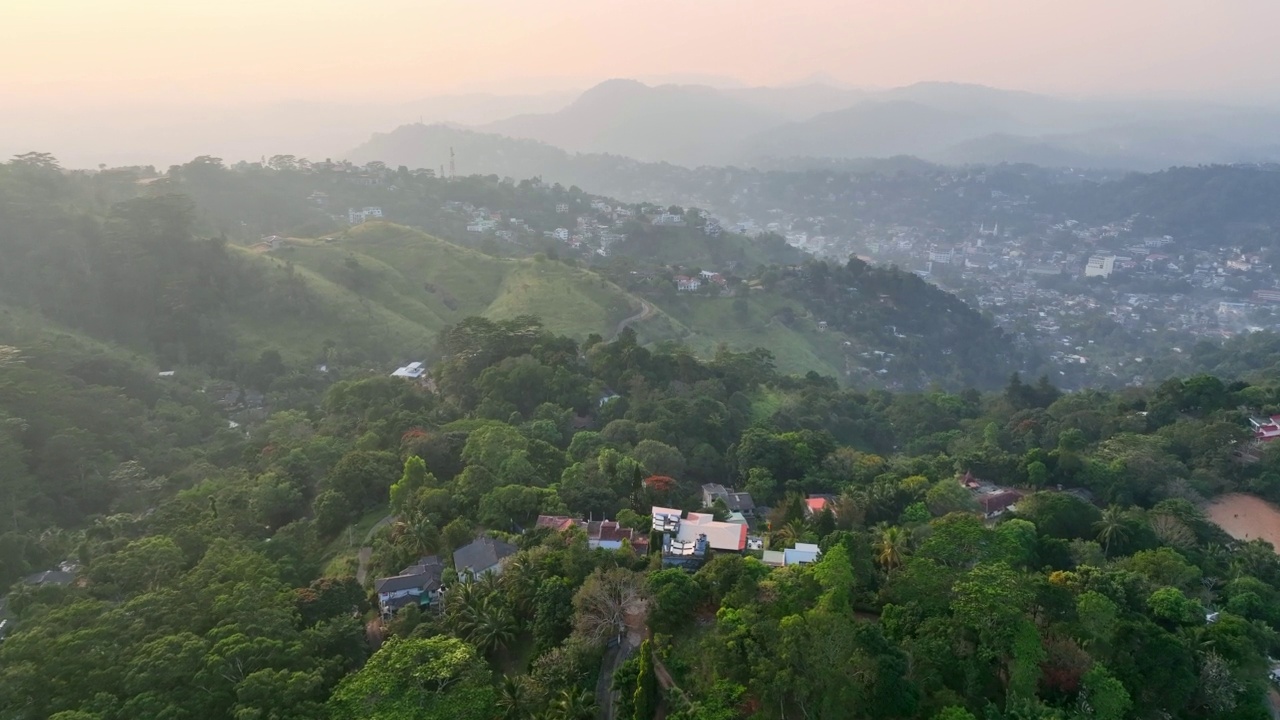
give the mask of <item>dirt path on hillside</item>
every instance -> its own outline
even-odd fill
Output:
[[[363,540],[363,545],[358,552],[358,565],[356,575],[357,582],[362,586],[366,583],[368,565],[371,559],[372,549],[370,542],[375,532],[382,527],[390,523],[394,519],[394,515],[387,515],[374,524],[366,534]]]
[[[634,323],[644,321],[652,317],[656,311],[652,304],[642,299],[640,299],[642,307],[639,312],[619,322],[615,330],[615,333],[612,339],[616,340],[626,327]]]

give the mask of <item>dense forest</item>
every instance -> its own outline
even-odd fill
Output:
[[[1249,465],[1234,456],[1249,434],[1241,407],[1280,411],[1280,389],[1198,376],[1143,390],[1063,394],[1047,382],[1010,378],[1001,393],[860,393],[821,377],[781,376],[766,352],[722,352],[703,362],[681,348],[645,349],[631,333],[581,343],[549,333],[532,317],[499,322],[470,318],[446,331],[432,386],[382,376],[333,383],[318,403],[275,412],[246,432],[215,424],[201,401],[101,359],[80,367],[59,364],[38,347],[7,350],[0,375],[9,466],[28,479],[5,488],[17,525],[2,537],[24,560],[4,567],[6,583],[65,559],[79,567],[72,583],[18,582],[7,601],[15,626],[0,646],[0,716],[8,718],[590,718],[604,700],[618,717],[668,718],[1264,718],[1267,663],[1277,644],[1280,558],[1262,541],[1235,542],[1205,518],[1203,500],[1236,489],[1280,500],[1280,457],[1269,451]],[[773,569],[756,552],[715,554],[696,572],[662,566],[659,551],[589,549],[585,534],[532,528],[538,514],[612,518],[645,533],[651,505],[699,510],[702,483],[728,483],[752,493],[761,516],[757,530],[775,550],[809,542],[822,548],[819,562]],[[480,533],[506,540],[519,549],[501,574],[448,582],[439,607],[407,608],[383,622],[372,611],[371,582],[436,553],[447,563]],[[971,476],[1024,494],[1014,511],[986,519],[961,480]],[[633,629],[645,640],[623,661],[607,638]],[[821,512],[807,512],[805,496],[831,498]],[[366,533],[365,585],[356,580]],[[72,513],[56,492],[79,498]],[[56,463],[82,462],[77,474]]]
[[[300,244],[283,259],[252,253],[237,242],[280,223],[316,234],[332,232],[304,202],[298,167],[230,169],[204,158],[160,176],[144,168],[68,175],[48,155],[30,154],[0,167],[0,589],[0,718],[18,720],[377,718],[772,720],[797,717],[990,719],[1266,718],[1271,657],[1280,651],[1280,558],[1264,540],[1231,538],[1205,514],[1213,499],[1237,491],[1280,503],[1280,444],[1254,446],[1249,418],[1280,414],[1274,335],[1192,346],[1169,368],[1181,376],[1144,388],[1063,392],[1047,377],[1028,377],[1010,339],[957,299],[908,274],[863,264],[768,262],[772,249],[708,242],[693,250],[761,261],[726,284],[736,295],[690,299],[660,276],[631,270],[672,237],[653,233],[611,277],[548,258],[497,258],[383,223]],[[680,307],[725,308],[704,325],[818,326],[829,344],[847,337],[880,349],[910,391],[851,387],[825,374],[784,372],[772,351],[718,346],[700,353],[672,337],[650,343],[615,317],[634,311],[631,296]],[[751,495],[750,547],[672,565],[652,510],[671,507],[734,523],[734,510],[703,492],[710,483]],[[479,178],[457,183],[416,178],[414,192],[483,192],[590,203],[578,190]],[[429,565],[442,570],[434,601],[385,612],[377,580]],[[550,278],[549,319],[509,312],[526,296],[467,298],[451,276],[481,290]],[[457,560],[476,544],[511,547],[499,573],[468,574]],[[431,372],[417,381],[389,376],[388,363],[429,345]],[[616,520],[627,540],[608,550],[571,520]],[[604,308],[594,330],[573,318],[593,302]],[[814,561],[778,564],[791,551]]]

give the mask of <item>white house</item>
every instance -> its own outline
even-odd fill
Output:
[[[375,580],[375,591],[377,595],[380,612],[384,618],[389,618],[402,608],[411,604],[426,605],[436,601],[440,595],[442,586],[443,564],[437,556],[429,556],[423,558],[413,565],[405,569],[398,575]]]
[[[392,373],[392,377],[396,377],[410,379],[420,379],[427,371],[423,362],[412,362],[406,366],[399,368]]]
[[[784,564],[788,566],[798,564],[807,564],[815,562],[820,558],[821,552],[816,544],[804,543],[796,543],[794,547],[783,551],[784,557]]]
[[[678,290],[687,292],[699,290],[702,284],[699,278],[681,275],[677,275],[675,278]]]

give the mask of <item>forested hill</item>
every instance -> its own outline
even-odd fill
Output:
[[[1063,211],[1082,220],[1108,222],[1118,218],[1136,216],[1142,231],[1186,237],[1196,244],[1210,246],[1231,244],[1264,249],[1275,247],[1275,234],[1280,225],[1280,209],[1274,199],[1280,194],[1280,167],[1220,166],[1180,167],[1149,174],[1133,174],[1117,181],[1105,183],[1087,183],[1064,189],[1062,193],[1046,197],[1042,204],[1048,209]]]
[[[1280,624],[1280,557],[1261,539],[1233,540],[1206,517],[1200,501],[1238,490],[1280,500],[1280,444],[1243,464],[1234,452],[1248,436],[1245,407],[1280,412],[1280,389],[1201,376],[1128,391],[1068,393],[1013,377],[1002,392],[864,393],[776,372],[767,353],[721,351],[705,362],[679,347],[645,348],[628,331],[612,342],[555,336],[530,316],[502,320],[466,318],[446,331],[433,387],[379,375],[335,382],[320,400],[273,413],[246,431],[211,434],[197,423],[201,404],[98,362],[76,369],[58,357],[87,355],[93,348],[65,346],[0,362],[0,428],[41,473],[37,481],[8,486],[2,560],[6,581],[65,560],[68,571],[31,576],[10,591],[0,657],[0,717],[22,720],[135,720],[140,718],[425,720],[588,719],[600,712],[637,720],[779,720],[806,716],[874,720],[1265,719],[1270,661]],[[700,562],[663,563],[662,533],[650,534],[654,506],[699,510],[725,524],[732,518],[723,498],[703,508],[707,482],[749,491],[756,511],[747,531],[769,549],[714,550]],[[36,512],[68,477],[80,485],[110,471],[92,516],[49,529]],[[447,590],[395,612],[378,611],[377,579],[437,567]],[[593,548],[573,518],[617,518],[621,535],[651,542]],[[507,555],[501,574],[455,575],[476,540]],[[106,386],[118,382],[129,399],[110,402]],[[191,418],[148,427],[156,418]]]
[[[877,363],[884,374],[903,379],[915,376],[919,383],[935,382],[948,386],[995,387],[1028,362],[1009,336],[959,299],[914,275],[894,268],[874,267],[854,257],[844,267],[820,262],[765,275],[766,282],[774,282],[779,293],[800,300],[819,322],[848,336],[864,339],[860,366],[871,372]]]
[[[885,387],[995,387],[1024,363],[991,324],[956,300],[896,269],[852,273],[820,263],[801,270],[801,253],[774,236],[760,239],[704,231],[698,211],[688,209],[676,227],[649,220],[671,210],[637,207],[621,220],[610,219],[614,205],[575,189],[486,178],[446,180],[387,171],[393,182],[370,187],[343,169],[231,169],[205,157],[160,176],[136,169],[87,174],[61,172],[51,158],[32,156],[0,166],[0,220],[6,228],[0,274],[0,302],[149,356],[158,367],[190,366],[229,380],[244,380],[261,368],[264,354],[294,371],[323,365],[335,372],[393,368],[411,361],[436,359],[440,331],[470,315],[506,319],[533,312],[553,331],[577,338],[613,336],[629,321],[642,342],[683,341],[707,358],[722,342],[739,351],[766,347],[784,372],[816,372],[861,385]],[[615,224],[609,255],[577,251],[533,228],[489,253],[495,237],[466,248],[400,225],[374,220],[351,227],[337,214],[306,200],[318,192],[340,207],[385,202],[385,213],[416,220],[463,239],[479,237],[464,228],[476,216],[518,217],[522,228],[570,223],[558,206]],[[696,293],[678,292],[675,277],[700,271],[721,277]]]

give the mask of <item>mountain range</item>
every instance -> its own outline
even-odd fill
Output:
[[[1186,102],[1083,100],[954,83],[924,83],[876,92],[817,84],[775,88],[716,88],[694,85],[648,85],[632,80],[610,80],[589,89],[560,110],[521,114],[468,128],[482,134],[537,141],[572,153],[615,155],[646,162],[662,162],[691,167],[706,165],[750,166],[782,159],[874,158],[908,155],[943,164],[988,164],[1011,162],[1106,169],[1153,170],[1175,165],[1276,161],[1280,155],[1280,111]],[[394,164],[407,162],[412,146],[388,147],[384,139],[378,159]],[[367,159],[372,148],[365,144],[348,156]]]

